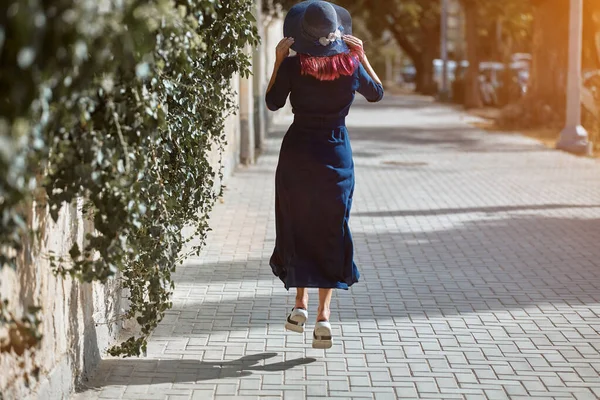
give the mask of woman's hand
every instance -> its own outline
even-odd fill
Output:
[[[360,56],[360,61],[372,79],[378,84],[382,85],[382,83],[370,64],[364,52],[363,44],[362,40],[350,35],[344,35],[343,39],[348,46],[355,52]]]
[[[289,51],[294,42],[294,38],[288,37],[290,38],[285,38],[280,41],[276,48],[276,62],[280,63],[286,58],[289,56]]]
[[[361,59],[361,62],[364,55],[363,41],[360,39],[354,36],[350,35],[344,35],[343,38],[344,42],[354,51],[360,55]]]

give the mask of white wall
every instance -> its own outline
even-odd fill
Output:
[[[51,251],[58,255],[66,255],[75,241],[83,248],[84,235],[90,230],[90,224],[82,219],[81,202],[63,209],[57,223],[52,222],[45,208],[33,207],[29,220],[41,233],[41,248],[36,249],[28,247],[19,261],[19,266],[16,271],[5,268],[0,272],[0,293],[10,301],[10,310],[17,316],[21,315],[30,305],[43,305],[41,330],[44,336],[40,348],[33,352],[26,352],[23,358],[7,353],[0,354],[0,391],[7,399],[35,398],[44,399],[61,399],[72,390],[76,381],[92,371],[100,359],[100,349],[106,348],[114,339],[118,331],[117,325],[105,323],[114,318],[119,308],[119,295],[115,285],[83,284],[68,278],[55,277],[46,255]],[[25,387],[24,370],[19,364],[23,359],[26,364],[25,370],[30,369],[35,365],[40,367],[41,381],[34,381],[31,388]],[[6,337],[6,332],[0,332],[0,337]]]

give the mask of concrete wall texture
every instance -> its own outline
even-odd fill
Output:
[[[57,277],[53,273],[48,257],[51,252],[57,255],[66,255],[75,241],[83,248],[85,234],[91,231],[92,225],[82,217],[83,200],[79,200],[68,207],[64,207],[56,224],[52,221],[44,207],[33,207],[30,216],[30,223],[41,232],[39,248],[26,248],[15,271],[6,268],[2,270],[0,278],[0,292],[3,298],[9,300],[11,310],[16,316],[21,315],[32,305],[43,306],[41,328],[43,339],[39,348],[20,357],[10,353],[1,353],[0,358],[0,392],[6,399],[21,398],[59,399],[72,390],[77,379],[85,378],[100,360],[101,350],[107,347],[115,338],[118,332],[118,326],[111,322],[119,311],[120,299],[119,290],[113,281],[106,285],[96,284],[83,284],[70,278]],[[32,380],[32,387],[27,387],[24,372],[31,370],[34,366],[40,367],[40,381]],[[0,337],[5,336],[6,332],[0,332]]]
[[[42,305],[42,330],[44,337],[39,348],[20,357],[10,353],[0,353],[0,399],[67,399],[79,383],[94,370],[106,349],[118,340],[120,331],[136,324],[114,322],[115,318],[127,305],[115,280],[106,285],[98,284],[83,284],[70,278],[55,277],[47,256],[52,252],[58,255],[66,255],[75,241],[83,248],[85,234],[91,231],[92,225],[84,219],[82,212],[83,200],[63,208],[56,223],[49,217],[46,208],[33,205],[29,222],[40,229],[42,235],[35,249],[31,246],[24,251],[16,271],[5,268],[0,273],[0,292],[2,299],[9,299],[11,311],[17,316],[22,315],[30,305]],[[239,112],[227,118],[225,126],[227,141],[221,160],[224,174],[224,184],[240,163],[253,164],[263,144],[266,129],[272,122],[266,112],[263,97],[271,72],[275,45],[281,37],[282,23],[280,17],[263,17],[257,0],[256,15],[264,42],[257,50],[247,49],[253,57],[253,76],[247,79],[236,76],[232,81],[232,86],[239,96]],[[28,386],[23,372],[35,364],[40,367],[40,380],[31,379]],[[220,157],[218,149],[214,149],[211,159],[217,169]],[[0,330],[0,338],[5,337],[8,332]]]

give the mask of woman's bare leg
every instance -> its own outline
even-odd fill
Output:
[[[330,317],[330,304],[332,296],[333,289],[325,288],[319,288],[319,305],[318,309],[317,322],[322,321],[328,321]]]
[[[297,288],[296,298],[295,303],[295,308],[299,308],[307,310],[308,308],[308,292],[306,288]]]

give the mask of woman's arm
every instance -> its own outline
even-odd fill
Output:
[[[281,61],[280,61],[276,59],[273,69],[273,71],[268,85],[267,92],[269,92],[273,86],[275,82],[277,75],[279,69],[281,65]]]
[[[265,96],[266,107],[271,111],[275,111],[285,106],[286,102],[291,90],[291,85],[289,73],[289,68],[286,68],[286,60],[289,55],[289,50],[294,41],[293,38],[284,38],[278,45],[276,49],[276,58],[272,74]]]
[[[350,35],[344,35],[343,40],[347,43],[349,47],[357,51],[358,54],[360,54],[360,60],[363,66],[373,80],[380,85],[383,85],[380,79],[370,64],[368,59],[364,51],[363,44],[362,40]]]
[[[363,51],[363,56],[361,60],[362,63],[365,69],[369,74],[374,81],[379,84],[382,85],[382,83],[380,79],[370,64],[367,57]]]
[[[289,50],[291,46],[295,43],[293,38],[283,38],[279,43],[276,48],[276,58],[274,66],[272,75],[267,89],[267,93],[271,89],[275,82],[277,75],[279,69],[283,60],[289,56]]]

